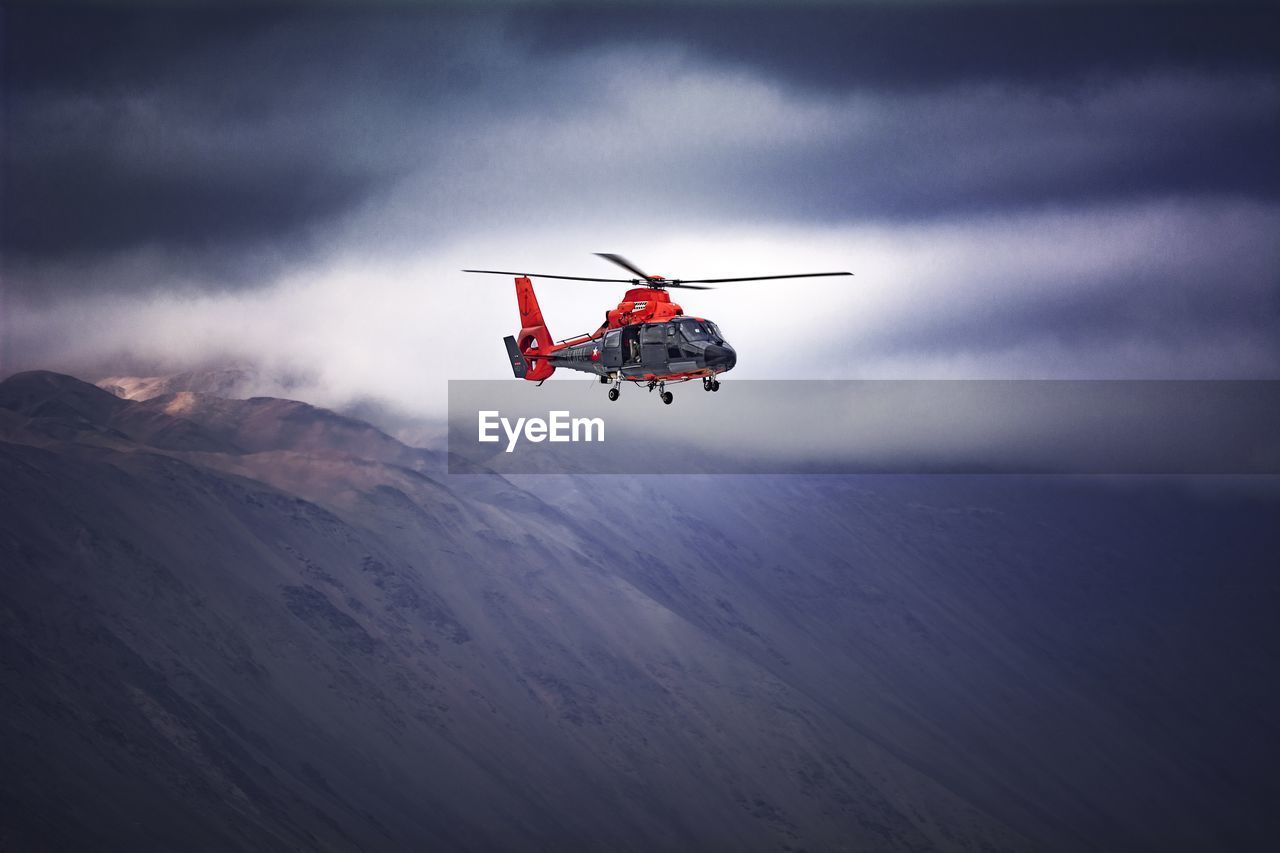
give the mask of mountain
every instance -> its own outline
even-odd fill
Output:
[[[57,443],[72,441],[82,444],[131,449],[139,443],[160,450],[201,450],[227,453],[236,449],[189,419],[170,416],[157,407],[141,405],[120,399],[97,387],[51,372],[33,371],[14,375],[0,384],[1,436],[26,443]]]
[[[121,398],[141,401],[176,392],[187,391],[229,397],[247,396],[257,391],[269,389],[284,389],[290,382],[265,376],[252,367],[225,367],[209,369],[184,371],[156,376],[117,375],[106,377],[95,383],[101,388]]]
[[[1078,850],[1259,849],[1276,834],[1277,602],[1280,497],[1271,481],[973,477],[687,477],[447,476],[440,453],[405,446],[367,424],[298,402],[174,391],[143,401],[123,399],[70,377],[38,371],[0,382],[0,748],[0,847],[20,849],[638,849]]]
[[[284,374],[270,375],[251,367],[239,366],[186,371],[149,377],[121,375],[109,376],[97,382],[97,386],[117,397],[137,401],[150,401],[158,398],[187,399],[186,394],[192,394],[212,405],[211,401],[223,398],[239,398],[268,393],[286,393],[302,384],[300,377]],[[367,397],[346,401],[341,413],[355,419],[372,422],[401,441],[418,446],[443,447],[445,428],[442,423],[433,423],[400,410],[386,401]],[[259,396],[265,406],[269,406],[268,398]]]

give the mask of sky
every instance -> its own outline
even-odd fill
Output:
[[[425,415],[441,411],[445,379],[509,376],[502,338],[517,325],[511,280],[461,274],[470,267],[611,278],[617,272],[591,253],[620,252],[654,273],[686,279],[849,269],[855,277],[731,285],[676,296],[688,313],[715,319],[740,352],[735,378],[1280,378],[1280,12],[1265,6],[1209,4],[922,4],[596,4],[310,6],[8,5],[3,11],[3,159],[0,188],[0,374],[42,367],[93,378],[241,364],[290,380],[296,396],[330,406],[370,396]],[[545,281],[537,289],[554,337],[593,330],[622,293],[612,285]]]

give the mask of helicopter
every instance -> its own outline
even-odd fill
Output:
[[[503,338],[515,378],[542,383],[560,367],[596,374],[601,384],[611,384],[607,398],[617,401],[624,381],[645,385],[650,392],[657,390],[663,403],[670,405],[674,398],[666,385],[700,379],[704,391],[714,392],[720,389],[719,375],[735,367],[738,356],[714,321],[685,314],[681,306],[671,301],[668,288],[710,290],[710,285],[737,282],[853,275],[850,271],[689,280],[650,275],[618,253],[594,253],[637,276],[629,279],[600,278],[467,269],[461,272],[514,276],[521,328],[517,335]],[[631,284],[617,307],[606,312],[604,323],[595,331],[557,341],[553,340],[543,317],[531,280],[535,278]]]

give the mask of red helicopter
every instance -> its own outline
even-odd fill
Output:
[[[671,404],[673,397],[666,384],[701,379],[704,391],[717,391],[720,386],[718,375],[735,367],[737,354],[713,321],[686,315],[680,305],[672,302],[667,288],[712,289],[706,285],[734,282],[853,275],[849,272],[836,272],[693,280],[670,279],[649,275],[618,254],[595,253],[639,277],[628,279],[611,279],[467,269],[462,272],[514,276],[521,327],[518,335],[504,338],[514,377],[542,383],[560,367],[592,373],[604,384],[613,384],[608,393],[609,400],[618,400],[622,382],[645,383],[650,391],[657,389],[664,404]],[[633,284],[616,308],[606,312],[604,323],[594,332],[554,342],[544,321],[531,281],[533,277],[580,281]]]

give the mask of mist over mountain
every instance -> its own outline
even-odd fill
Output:
[[[213,366],[205,368],[151,376],[119,375],[109,376],[96,381],[97,386],[121,398],[138,401],[148,401],[162,396],[191,394],[206,395],[205,406],[211,397],[238,398],[273,396],[288,396],[304,382],[301,378],[287,374],[267,372],[253,366]],[[419,447],[444,447],[446,427],[443,423],[408,414],[384,399],[357,396],[347,401],[342,413],[375,424],[383,431],[408,444]]]
[[[447,476],[442,452],[408,446],[363,421],[283,398],[234,399],[179,381],[114,394],[66,375],[32,371],[0,381],[0,750],[0,847],[22,849],[572,849],[1145,850],[1262,849],[1275,839],[1280,691],[1276,683],[1280,493],[1272,480],[967,477],[693,477]]]

